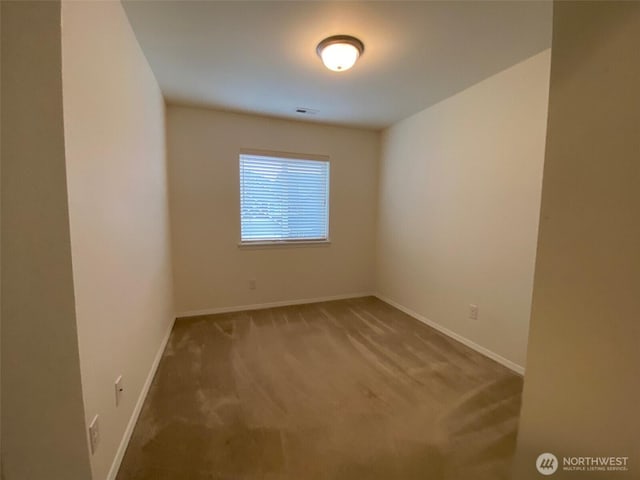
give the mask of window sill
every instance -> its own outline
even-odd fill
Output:
[[[312,247],[330,246],[331,242],[330,240],[306,240],[288,241],[264,241],[242,242],[238,242],[238,248],[244,249],[285,248]]]

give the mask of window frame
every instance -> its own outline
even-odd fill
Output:
[[[239,236],[238,247],[247,248],[259,248],[284,247],[326,246],[331,244],[330,229],[330,218],[331,210],[330,206],[331,180],[331,168],[330,157],[326,155],[296,153],[276,151],[249,149],[240,149],[238,156],[238,204]],[[277,160],[289,160],[326,162],[327,166],[326,187],[325,191],[326,197],[326,238],[309,239],[299,238],[264,240],[242,240],[242,191],[241,168],[242,156],[258,156],[270,158]]]

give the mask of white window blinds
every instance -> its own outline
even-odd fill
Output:
[[[240,154],[240,198],[241,220],[241,242],[248,242],[318,240],[328,240],[329,161],[298,159],[246,154]]]

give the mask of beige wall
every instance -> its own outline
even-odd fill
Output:
[[[167,112],[170,171],[175,295],[178,313],[211,309],[368,292],[373,289],[373,269],[378,141],[378,132],[289,121],[186,107],[169,106]],[[331,245],[293,247],[239,248],[240,231],[238,154],[241,148],[329,155],[331,163],[330,220]],[[257,289],[249,290],[249,279],[256,279]]]
[[[2,136],[2,393],[2,466],[6,480],[60,479],[87,480],[91,476],[85,430],[76,327],[64,153],[60,28],[60,2],[26,2],[2,2],[2,112],[1,116]]]
[[[164,103],[161,93],[119,2],[65,2],[62,7],[62,22],[64,121],[73,268],[83,390],[87,425],[97,413],[100,417],[101,444],[91,460],[94,479],[106,477],[153,362],[173,319],[164,126]],[[123,374],[125,390],[122,405],[115,407],[114,380]]]
[[[385,297],[520,366],[524,366],[530,308],[545,138],[550,54],[547,50],[501,72],[440,103],[396,124],[384,132],[381,157],[377,261],[377,291]],[[479,320],[469,320],[469,304],[478,304]]]
[[[640,479],[640,349],[640,111],[640,60],[637,53],[640,42],[640,2],[555,2],[548,133],[527,369],[514,480],[539,479],[534,463],[538,454],[551,451],[558,457],[578,455],[629,456],[630,472],[622,473],[556,472],[551,478]]]

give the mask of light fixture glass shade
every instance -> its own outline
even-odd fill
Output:
[[[344,43],[335,43],[324,48],[321,54],[322,61],[327,68],[333,71],[344,71],[350,69],[355,63],[359,56],[359,52],[353,45]]]
[[[353,37],[345,36],[334,36],[324,40],[317,46],[317,51],[325,66],[332,71],[341,72],[350,69],[355,63],[364,50],[364,46],[361,41]]]

